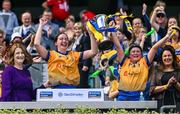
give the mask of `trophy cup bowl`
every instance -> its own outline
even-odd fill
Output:
[[[96,37],[97,41],[99,41],[99,45],[98,46],[99,50],[105,50],[112,49],[114,45],[114,44],[109,38],[104,35],[105,32],[114,32],[112,31],[113,29],[108,26],[107,21],[107,16],[104,14],[99,14],[97,15],[92,19],[94,20],[90,20],[91,25],[98,31],[98,33],[102,34],[101,37]]]

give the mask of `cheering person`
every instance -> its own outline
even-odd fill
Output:
[[[169,29],[169,30],[165,37],[163,38],[154,45],[153,45],[148,54],[144,57],[142,55],[142,50],[140,46],[138,45],[131,45],[129,49],[129,55],[127,56],[125,56],[122,48],[117,40],[117,36],[113,33],[112,34],[114,42],[116,45],[118,53],[117,60],[120,62],[121,68],[119,72],[120,72],[119,91],[118,95],[117,100],[132,100],[130,101],[139,100],[140,98],[140,92],[144,91],[145,89],[148,78],[148,73],[149,67],[152,62],[156,52],[157,52],[157,49],[167,42],[172,36],[173,35],[172,30],[173,29]]]
[[[55,44],[57,48],[56,52],[55,50],[47,51],[40,43],[42,33],[42,29],[45,24],[47,23],[46,19],[42,18],[38,21],[40,21],[40,23],[36,34],[34,43],[37,50],[41,57],[45,59],[48,63],[48,67],[49,83],[51,83],[54,89],[55,88],[76,88],[79,84],[80,76],[78,68],[78,62],[92,57],[96,55],[97,51],[97,44],[95,39],[91,32],[89,32],[91,43],[91,49],[82,52],[68,51],[67,50],[69,42],[68,38],[69,39],[67,34],[66,33],[62,33],[58,35],[55,39]]]

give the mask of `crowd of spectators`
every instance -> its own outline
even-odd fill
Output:
[[[21,15],[21,19],[22,25],[19,25],[16,14],[11,11],[11,0],[3,0],[2,5],[2,9],[0,12],[0,79],[1,83],[0,90],[1,101],[32,101],[35,97],[35,93],[38,88],[90,88],[89,81],[92,78],[99,78],[105,93],[111,100],[115,99],[119,101],[136,101],[140,100],[140,96],[143,96],[145,100],[158,100],[158,107],[165,105],[176,105],[180,108],[180,30],[177,18],[174,16],[166,14],[166,3],[162,1],[157,1],[152,11],[151,15],[147,15],[147,4],[142,4],[142,17],[133,17],[122,9],[116,12],[112,12],[115,14],[112,20],[107,22],[108,26],[116,29],[116,32],[103,32],[104,37],[108,37],[114,44],[112,48],[105,50],[98,49],[99,42],[96,37],[96,36],[86,23],[95,17],[95,13],[84,9],[80,14],[80,22],[76,21],[74,16],[69,13],[69,8],[68,1],[64,0],[48,0],[41,5],[46,8],[39,19],[39,23],[35,24],[32,20],[32,14],[28,11],[24,11]],[[92,77],[92,72],[100,71],[96,77]],[[147,35],[149,31],[153,31],[152,34]]]

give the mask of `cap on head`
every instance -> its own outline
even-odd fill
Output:
[[[11,36],[11,41],[12,41],[16,38],[22,38],[21,34],[17,32],[15,34],[14,32]]]
[[[157,17],[166,17],[166,14],[164,10],[161,10],[157,11]]]

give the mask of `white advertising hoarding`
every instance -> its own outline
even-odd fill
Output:
[[[104,101],[104,94],[103,89],[38,89],[37,92],[37,101]]]

